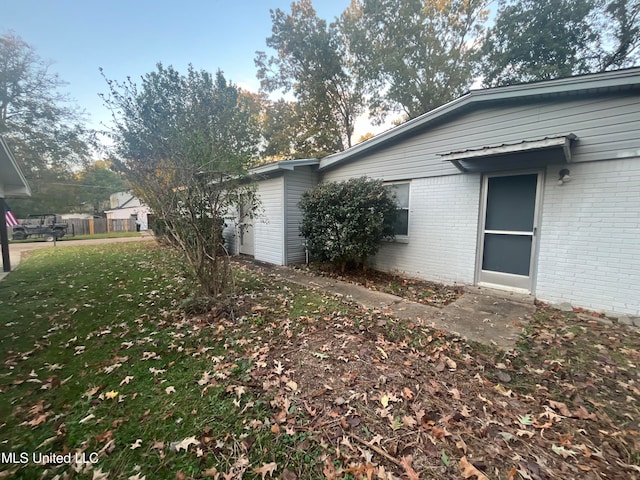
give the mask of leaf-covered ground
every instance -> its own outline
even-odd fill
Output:
[[[347,304],[327,292],[309,291],[237,265],[238,295],[233,303],[199,314],[189,314],[191,285],[178,271],[179,261],[163,248],[141,244],[40,250],[0,284],[0,353],[3,364],[0,379],[0,477],[108,479],[271,478],[469,479],[640,478],[639,378],[640,336],[637,331],[541,307],[516,350],[506,352],[464,342],[459,338]],[[38,454],[72,454],[57,464],[34,465]]]
[[[307,265],[301,265],[296,268],[313,273],[364,286],[372,290],[379,291],[403,297],[408,300],[436,307],[441,307],[455,301],[463,292],[462,287],[446,285],[419,279],[406,277],[392,273],[376,271],[371,269],[348,269],[343,272],[337,270],[329,264],[313,263]]]

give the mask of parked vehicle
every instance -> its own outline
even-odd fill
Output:
[[[40,237],[45,239],[45,241],[53,241],[65,236],[69,224],[61,222],[55,214],[31,214],[19,224],[13,227],[12,236],[13,240],[23,240],[32,237]]]

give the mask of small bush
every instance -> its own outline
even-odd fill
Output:
[[[381,181],[362,177],[340,182],[332,182],[320,184],[314,190],[303,195],[300,204],[303,214],[303,218],[300,230],[302,236],[306,238],[310,255],[317,260],[331,262],[344,271],[347,266],[363,266],[366,259],[377,252],[383,239],[393,238],[395,215],[397,208],[394,197],[383,185]]]

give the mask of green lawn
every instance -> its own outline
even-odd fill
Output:
[[[640,471],[640,336],[637,331],[580,314],[563,313],[541,306],[515,350],[504,351],[477,344],[415,322],[401,322],[376,309],[366,310],[324,291],[305,289],[282,281],[273,270],[262,272],[235,264],[237,295],[198,314],[198,303],[190,300],[195,286],[181,274],[181,262],[172,252],[149,241],[35,251],[0,283],[0,478],[157,479],[244,478],[327,479],[463,478],[481,480],[544,478],[637,478]],[[31,461],[44,454],[72,455],[44,465],[36,465]]]
[[[237,339],[226,335],[225,322],[208,323],[207,319],[186,319],[176,307],[194,288],[180,273],[178,262],[167,250],[146,245],[125,244],[35,252],[0,284],[0,317],[3,323],[0,346],[4,366],[0,380],[0,432],[1,452],[53,453],[80,452],[98,454],[96,465],[35,466],[31,465],[0,465],[13,478],[38,478],[47,469],[50,476],[74,469],[83,472],[77,478],[94,478],[95,471],[109,472],[109,478],[125,478],[146,475],[148,479],[201,475],[213,466],[222,471],[247,471],[249,478],[258,476],[251,469],[287,460],[292,438],[276,437],[262,424],[269,419],[269,397],[257,398],[245,386],[253,360],[236,358],[231,348]],[[314,459],[295,467],[300,471],[313,467]],[[238,356],[245,351],[239,341]],[[261,288],[254,278],[252,288]]]
[[[57,241],[80,240],[95,239],[116,238],[139,237],[143,234],[140,232],[113,232],[109,233],[89,235],[71,235],[70,233],[66,235]],[[41,242],[45,242],[44,238],[40,237],[31,237],[24,240],[11,240],[11,243],[22,243]]]

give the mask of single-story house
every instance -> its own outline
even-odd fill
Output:
[[[497,88],[474,90],[438,108],[346,150],[320,159],[288,160],[253,169],[264,212],[251,231],[244,232],[241,245],[237,234],[230,241],[231,251],[253,255],[258,260],[284,265],[304,261],[304,245],[298,231],[301,215],[297,204],[303,192],[320,182],[338,181],[363,176],[381,179],[395,191],[406,222],[398,227],[395,241],[386,243],[371,261],[374,268],[439,282],[478,285],[526,293],[549,303],[567,303],[584,308],[635,316],[640,315],[640,67]]]
[[[5,197],[26,197],[31,196],[31,191],[26,179],[18,166],[17,162],[4,139],[0,135],[0,245],[3,269],[4,272],[9,272],[11,268],[8,241],[8,230],[6,227],[6,208]]]
[[[151,213],[150,208],[130,192],[118,192],[110,195],[110,209],[105,211],[107,222],[115,220],[126,220],[133,219],[139,227],[139,230],[144,231],[148,229],[148,218]]]

